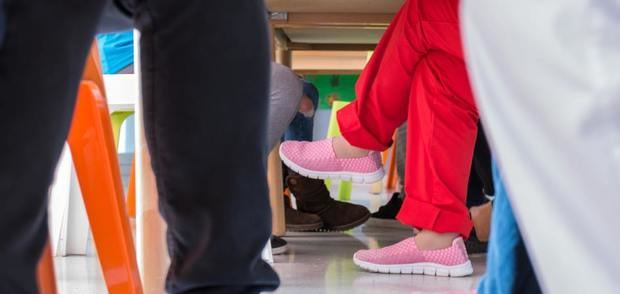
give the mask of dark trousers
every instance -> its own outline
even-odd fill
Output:
[[[467,207],[478,206],[488,201],[486,195],[494,195],[494,188],[492,170],[491,152],[481,123],[478,123],[478,131],[468,183]],[[397,171],[400,181],[401,188],[403,187],[404,181],[407,135],[407,124],[404,124],[397,129],[397,138],[396,153]]]
[[[471,207],[480,205],[488,201],[485,195],[493,196],[495,193],[492,171],[492,156],[482,124],[479,121],[478,126],[478,132],[476,140],[472,163],[468,187],[467,207]]]
[[[161,211],[168,224],[169,248],[172,261],[166,285],[169,293],[250,293],[276,288],[279,282],[276,273],[259,256],[270,235],[271,222],[266,183],[266,123],[268,107],[269,50],[264,1],[229,0],[216,2],[199,0],[137,0],[135,4],[135,24],[141,31],[144,112],[146,133],[158,186]],[[0,0],[0,15],[5,15],[0,56],[0,126],[3,136],[0,143],[0,293],[36,293],[35,268],[47,238],[47,197],[55,166],[68,132],[78,85],[86,57],[100,19],[106,0],[78,0],[44,1]]]

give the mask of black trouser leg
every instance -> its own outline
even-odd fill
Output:
[[[170,293],[256,292],[276,288],[279,283],[278,277],[271,267],[261,259],[261,251],[267,243],[271,232],[271,220],[266,181],[266,125],[268,110],[269,66],[269,46],[264,1],[230,0],[217,2],[200,0],[175,1],[171,0],[139,0],[136,7],[137,26],[143,32],[141,41],[144,111],[146,134],[160,195],[160,209],[168,225],[169,244],[172,262],[168,275],[166,287]]]
[[[473,166],[483,187],[485,194],[491,196],[495,194],[494,184],[492,170],[492,156],[482,124],[479,121],[478,128],[478,135],[476,141],[474,155]]]
[[[487,201],[485,192],[493,191],[493,184],[491,171],[491,155],[481,124],[479,124],[478,133],[468,185],[467,207],[477,206],[482,204]],[[406,141],[407,125],[405,124],[397,129],[398,134],[397,136],[398,142],[396,152],[397,170],[400,180],[400,185],[403,185],[405,160],[406,156]]]
[[[476,171],[472,165],[469,177],[468,186],[468,192],[466,202],[468,208],[481,205],[488,201],[484,193],[483,189],[483,185]]]
[[[65,1],[24,0],[5,0],[0,2],[5,28],[0,52],[0,111],[0,126],[3,137],[0,141],[0,237],[0,293],[38,293],[34,270],[48,237],[47,216],[48,190],[54,170],[68,132],[78,85],[88,50],[92,42],[101,9],[105,1],[95,0]]]
[[[494,187],[492,171],[492,157],[491,153],[482,124],[479,121],[478,128],[478,133],[476,141],[470,176],[468,188],[468,194],[467,205],[468,207],[480,205],[487,201],[486,195],[494,196]]]

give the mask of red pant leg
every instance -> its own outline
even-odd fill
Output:
[[[372,150],[384,150],[390,145],[394,130],[409,117],[409,134],[405,184],[408,196],[398,218],[405,223],[417,227],[442,232],[457,232],[464,236],[469,235],[471,224],[465,204],[467,184],[477,130],[476,125],[478,117],[464,66],[458,18],[458,0],[408,0],[402,8],[381,41],[356,85],[357,100],[338,113],[339,124],[344,137],[353,145]]]
[[[465,237],[469,236],[472,226],[466,206],[467,187],[472,158],[477,132],[478,115],[469,83],[464,62],[459,58],[444,53],[434,52],[426,55],[418,65],[411,90],[412,99],[409,105],[408,136],[405,181],[406,198],[398,216],[400,221],[411,226],[443,233],[450,232],[458,233]]]
[[[462,58],[462,50],[458,24],[458,0],[409,0],[403,6],[378,45],[369,63],[364,70],[356,86],[357,99],[338,113],[338,120],[342,134],[351,144],[363,148],[380,151],[389,147],[395,129],[407,120],[407,112],[409,101],[416,98],[409,95],[413,76],[420,59],[430,51],[440,51]]]

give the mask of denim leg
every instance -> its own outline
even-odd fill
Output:
[[[313,141],[313,135],[314,117],[308,118],[304,116],[300,113],[297,114],[289,126],[284,135],[284,141],[290,140],[301,141]]]
[[[166,284],[167,293],[256,293],[275,290],[280,282],[277,274],[260,256],[271,235],[271,218],[266,177],[266,145],[269,81],[269,46],[264,1],[229,0],[216,2],[199,0],[174,1],[170,0],[139,0],[136,7],[136,23],[141,32],[141,60],[144,120],[146,137],[157,182],[160,210],[167,223],[171,263]]]
[[[283,140],[308,141],[313,141],[314,115],[307,117],[302,114],[298,112],[291,123],[286,131],[285,131]],[[319,94],[317,89],[310,82],[304,81],[303,90],[303,94],[311,100],[314,106],[314,112],[315,114],[318,107],[319,99]]]
[[[481,294],[538,293],[542,293],[530,261],[528,255],[525,245],[521,236],[518,225],[515,219],[505,186],[501,179],[498,169],[494,168],[494,177],[496,197],[494,202],[491,229],[491,234],[487,258],[487,272],[482,279],[478,288],[478,293]]]
[[[94,1],[0,0],[0,109],[4,111],[0,118],[4,138],[0,142],[0,251],[0,293],[38,293],[36,278],[36,267],[48,237],[47,209],[49,186],[53,179],[55,168],[69,130],[78,87],[86,59],[104,3],[103,0]]]

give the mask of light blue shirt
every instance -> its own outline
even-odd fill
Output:
[[[118,72],[129,65],[133,64],[134,60],[134,56],[133,31],[126,31],[128,32],[116,33],[111,33],[101,34],[97,36],[98,46],[104,74],[113,74]]]

